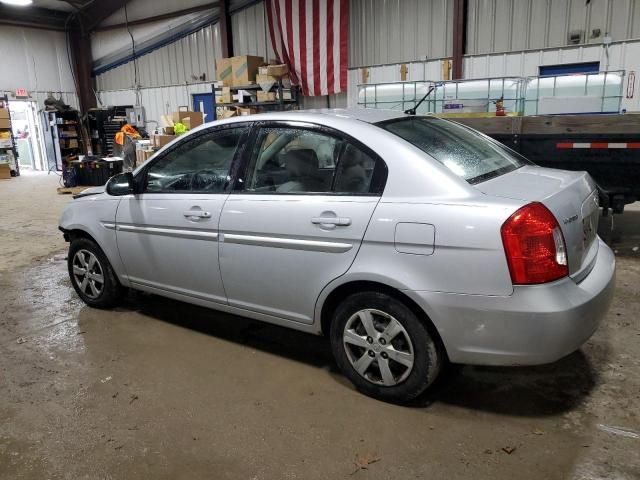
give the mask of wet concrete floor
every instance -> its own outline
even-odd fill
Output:
[[[640,479],[640,262],[628,237],[623,234],[616,242],[619,252],[616,296],[607,318],[591,340],[579,351],[552,365],[530,368],[453,367],[427,396],[408,408],[382,403],[358,394],[337,371],[325,339],[144,294],[131,294],[122,307],[112,311],[94,310],[82,304],[69,285],[63,252],[0,273],[0,479],[100,479],[141,478],[168,479],[220,478],[239,479],[427,478],[558,479]]]

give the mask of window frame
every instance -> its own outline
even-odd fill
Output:
[[[249,138],[243,152],[242,158],[235,176],[232,181],[232,188],[229,194],[262,195],[311,196],[358,197],[382,197],[388,177],[388,167],[383,158],[362,142],[340,130],[321,124],[305,121],[276,120],[253,122]],[[341,156],[345,149],[346,143],[341,147],[341,151],[334,169],[334,173],[331,184],[331,191],[325,192],[285,192],[265,191],[255,192],[245,190],[245,181],[261,130],[267,128],[288,128],[308,131],[334,137],[343,142],[348,142],[369,156],[375,161],[375,165],[371,180],[370,191],[366,193],[334,192],[336,176],[341,158]]]
[[[137,190],[137,194],[178,195],[225,195],[229,194],[234,183],[234,175],[238,170],[238,166],[242,159],[251,134],[254,122],[236,122],[228,124],[213,126],[185,136],[170,147],[145,164],[140,171],[135,174],[134,179]],[[152,192],[146,191],[147,177],[149,171],[154,165],[179,148],[183,147],[187,143],[194,141],[204,136],[215,134],[221,134],[230,129],[245,129],[240,139],[238,147],[230,164],[229,175],[230,179],[223,190],[219,192],[209,191],[166,191]]]

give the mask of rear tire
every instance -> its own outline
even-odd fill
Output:
[[[384,293],[371,291],[352,294],[346,298],[338,305],[332,320],[330,338],[333,355],[339,367],[359,391],[376,399],[397,403],[406,403],[421,395],[435,380],[440,372],[444,357],[426,325],[404,303],[393,297]]]
[[[87,238],[77,238],[72,241],[69,249],[68,260],[68,270],[71,282],[79,297],[88,305],[95,308],[107,309],[117,305],[122,299],[124,290],[117,279],[116,275],[105,254],[95,242]]]

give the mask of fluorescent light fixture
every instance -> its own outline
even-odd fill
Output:
[[[33,4],[33,0],[0,0],[0,3],[16,6],[27,6]]]

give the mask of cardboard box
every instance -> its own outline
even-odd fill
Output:
[[[7,129],[11,128],[10,121],[7,117],[6,119],[0,118],[0,129]]]
[[[256,82],[259,83],[277,82],[278,80],[277,78],[271,75],[258,73],[256,76]]]
[[[176,138],[176,136],[174,135],[166,135],[163,134],[159,135],[151,135],[151,140],[154,147],[160,148],[166,145]]]
[[[137,150],[136,151],[136,166],[140,166],[141,165],[151,158],[155,152],[153,150],[139,149]]]
[[[257,94],[257,101],[260,102],[276,101],[276,92],[268,92],[258,91]]]
[[[237,56],[231,58],[233,78],[233,85],[238,86],[247,85],[256,81],[256,76],[258,72],[258,68],[264,64],[264,60],[263,57],[255,56]]]
[[[284,77],[282,76],[288,75],[289,72],[288,67],[286,64],[281,64],[277,65],[268,65],[267,68],[266,74],[273,76],[277,78]]]
[[[194,128],[204,123],[204,117],[202,112],[196,112],[185,110],[180,110],[172,113],[172,123],[182,123],[186,125],[186,123],[191,123],[188,127],[189,129]],[[186,118],[190,119],[189,122],[185,122]]]
[[[0,163],[0,179],[10,179],[11,177],[11,170],[9,164],[5,163]]]
[[[79,144],[77,139],[73,138],[75,139],[69,139],[68,142],[68,147],[71,148],[78,148]]]
[[[223,87],[221,91],[217,92],[216,93],[216,103],[220,104],[221,103],[232,103],[232,96],[231,91],[229,87]]]
[[[9,119],[10,117],[9,110],[6,108],[0,108],[0,119]]]
[[[187,129],[187,130],[191,130],[194,128],[203,124],[204,115],[203,114],[201,119],[196,119],[193,117],[187,117],[183,118],[183,123]],[[194,125],[194,121],[195,119],[195,124]]]
[[[163,130],[163,134],[168,135],[173,135],[175,134],[174,127],[172,126],[166,126],[161,130]]]
[[[232,58],[222,58],[216,60],[216,78],[223,83],[224,86],[233,86],[232,62]]]
[[[248,107],[237,107],[238,115],[241,116],[246,116],[258,113],[258,111],[256,108]]]
[[[222,108],[218,108],[217,111],[217,118],[220,119],[224,119],[233,117],[238,115],[238,112],[236,107],[226,107]]]

